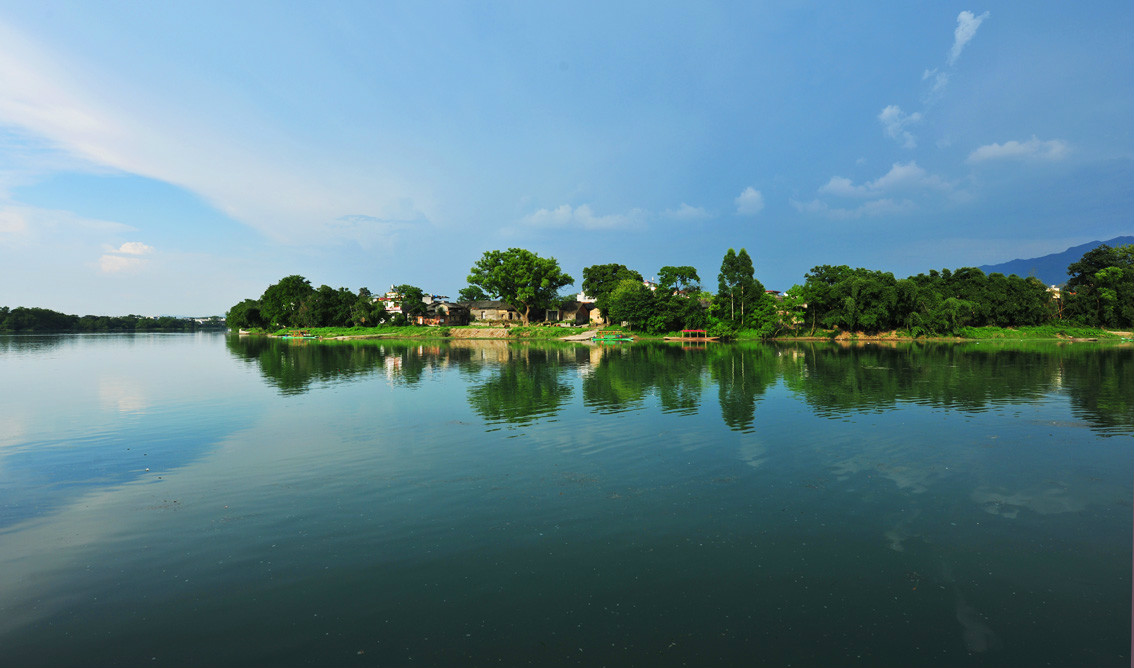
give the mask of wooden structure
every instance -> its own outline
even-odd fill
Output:
[[[702,329],[686,329],[681,331],[681,335],[664,337],[664,340],[669,341],[696,342],[718,341],[720,337],[712,336],[708,336],[707,331]]]

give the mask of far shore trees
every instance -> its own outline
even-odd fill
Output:
[[[592,298],[602,317],[610,319],[613,318],[609,312],[611,295],[620,285],[623,281],[630,280],[642,283],[643,277],[639,272],[629,269],[624,264],[613,264],[592,265],[583,269],[583,281],[581,286],[584,293]]]
[[[290,275],[267,288],[259,300],[261,314],[267,324],[273,327],[291,327],[300,325],[299,317],[301,307],[305,299],[315,292],[308,280],[301,275]]]
[[[481,259],[472,266],[467,280],[470,285],[482,288],[485,292],[506,302],[520,313],[524,326],[529,323],[532,309],[542,309],[556,301],[559,289],[574,282],[573,278],[562,271],[554,258],[543,258],[526,249],[511,248],[506,251],[494,250],[485,252]]]
[[[754,267],[750,257],[744,248],[737,252],[730,248],[723,259],[718,279],[718,294],[715,304],[717,317],[731,325],[735,329],[740,329],[752,324],[746,321],[756,308],[758,303],[766,295],[763,285],[754,278]]]

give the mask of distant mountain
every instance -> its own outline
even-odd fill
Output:
[[[1007,275],[1015,274],[1021,277],[1035,276],[1047,285],[1061,285],[1068,280],[1067,267],[1081,258],[1083,254],[1103,244],[1113,247],[1123,245],[1134,244],[1134,236],[1122,236],[1106,241],[1095,241],[1068,249],[1062,252],[1031,259],[1018,259],[995,265],[985,265],[978,267],[987,274],[997,272]]]

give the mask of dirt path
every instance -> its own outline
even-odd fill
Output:
[[[588,341],[592,339],[598,330],[588,330],[588,331],[578,334],[566,337],[559,340],[568,341]]]

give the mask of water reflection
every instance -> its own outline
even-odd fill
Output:
[[[675,345],[581,346],[456,341],[452,342],[344,341],[305,343],[262,337],[229,337],[226,344],[231,354],[255,366],[267,381],[285,394],[305,393],[315,384],[349,381],[383,373],[394,384],[413,386],[435,371],[452,366],[474,376],[490,369],[493,377],[469,387],[469,403],[490,422],[524,423],[554,414],[575,396],[566,374],[572,370],[581,375],[581,404],[599,414],[638,410],[653,396],[663,412],[690,415],[697,413],[708,387],[715,385],[722,419],[730,429],[747,433],[756,428],[756,404],[779,379],[818,415],[833,418],[889,411],[904,402],[975,413],[1008,404],[1034,401],[1056,392],[1069,395],[1076,417],[1103,434],[1134,434],[1134,349],[1128,346],[1039,343],[907,344],[871,344],[851,346],[822,343],[794,343],[775,345],[717,345],[688,350]]]
[[[486,381],[471,384],[468,390],[468,400],[473,409],[490,423],[506,422],[516,424],[525,424],[534,420],[552,417],[573,394],[573,388],[564,378],[565,362],[574,362],[573,351],[532,347],[508,348],[506,358],[497,364]]]

